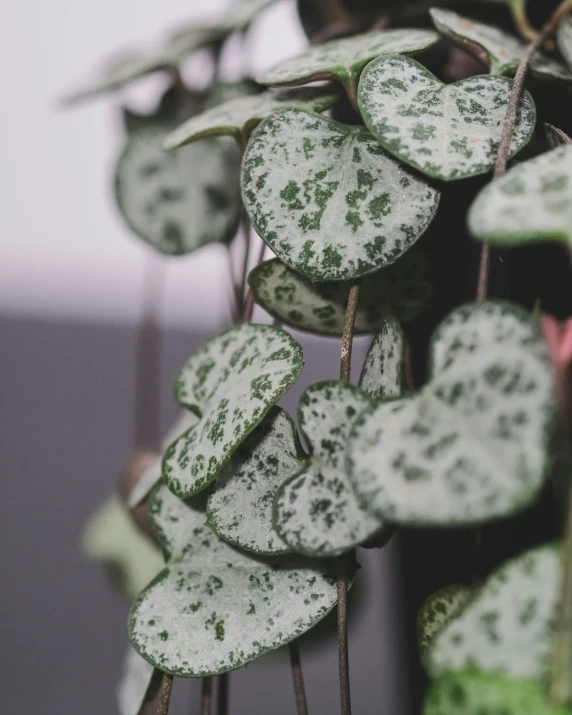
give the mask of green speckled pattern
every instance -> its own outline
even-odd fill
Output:
[[[301,469],[306,457],[300,446],[295,426],[288,414],[278,407],[274,407],[260,424],[239,447],[219,477],[213,492],[209,496],[207,504],[207,525],[222,539],[235,546],[260,555],[286,554],[290,549],[274,530],[272,523],[273,500],[277,490],[286,479]]]
[[[440,589],[429,596],[420,607],[417,618],[417,644],[421,656],[425,655],[429,646],[433,641],[438,632],[454,617],[455,617],[466,603],[471,595],[472,591],[470,587],[458,584],[453,584]]]
[[[284,109],[269,116],[254,132],[247,148],[242,167],[242,187],[243,201],[257,232],[283,262],[313,281],[341,281],[365,275],[394,262],[413,245],[430,223],[437,209],[439,192],[413,172],[387,155],[371,135],[362,129],[345,125],[304,110]]]
[[[242,324],[229,329],[208,341],[190,357],[175,382],[175,397],[182,406],[196,413],[201,419],[166,449],[163,461],[163,478],[171,490],[182,498],[187,498],[201,491],[217,477],[232,454],[245,437],[260,423],[272,405],[279,400],[297,378],[303,366],[301,347],[289,334],[277,327],[258,324]]]
[[[556,422],[557,408],[553,391],[553,379],[545,344],[532,317],[521,309],[509,303],[488,301],[462,306],[451,313],[435,332],[431,343],[432,373],[429,383],[416,395],[367,408],[354,423],[348,446],[348,471],[363,505],[380,518],[399,525],[444,527],[482,523],[518,512],[531,503],[542,487],[550,465],[550,446]]]
[[[203,494],[186,504],[160,484],[150,497],[150,513],[167,557],[167,567],[141,594],[131,610],[129,620],[129,635],[135,649],[158,668],[181,677],[199,677],[236,669],[294,639],[308,630],[334,607],[336,600],[335,580],[324,562],[306,560],[298,556],[253,557],[224,543],[206,526]]]
[[[357,387],[341,381],[330,380],[313,384],[301,395],[299,406],[299,424],[311,449],[311,461],[299,474],[295,475],[278,490],[275,500],[274,522],[277,532],[294,551],[310,556],[335,556],[350,550],[383,530],[383,522],[365,512],[358,503],[345,471],[345,456],[347,437],[352,420],[370,401],[367,394]]]
[[[117,690],[117,703],[119,715],[139,715],[144,704],[148,702],[146,695],[149,689],[155,668],[140,656],[130,645],[125,656],[123,668],[122,677]]]
[[[387,318],[383,323],[372,341],[365,359],[359,383],[361,388],[376,400],[386,400],[401,396],[403,383],[405,342],[403,334],[398,322],[392,318]]]
[[[504,176],[488,185],[478,194],[470,210],[468,218],[469,229],[476,238],[493,244],[508,245],[544,240],[572,243],[572,145],[564,145],[513,167]]]
[[[444,84],[424,67],[411,58],[395,55],[379,58],[366,67],[360,79],[358,101],[365,124],[386,150],[429,176],[446,181],[456,180],[485,173],[492,169],[498,151],[512,80],[502,77],[476,76],[448,85]],[[534,130],[536,119],[535,105],[530,94],[526,91],[521,98],[511,145],[510,156],[514,155],[528,143]]]
[[[427,653],[427,668],[433,678],[452,670],[472,668],[545,682],[548,675],[550,656],[553,641],[560,581],[560,550],[553,545],[533,549],[506,563],[494,572],[456,618],[447,623],[434,639]]]

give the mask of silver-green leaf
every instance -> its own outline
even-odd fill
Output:
[[[175,397],[179,403],[199,416],[201,420],[167,448],[163,460],[163,478],[170,489],[181,498],[187,498],[201,491],[217,477],[243,439],[260,423],[270,409],[296,380],[303,366],[302,348],[289,334],[277,327],[258,324],[242,324],[231,328],[208,341],[190,357],[175,382]]]
[[[546,138],[551,150],[563,145],[572,143],[572,139],[564,132],[560,129],[549,123],[545,123],[544,126]]]
[[[184,677],[207,676],[235,669],[289,642],[308,630],[331,610],[336,602],[335,580],[324,562],[307,560],[297,556],[254,557],[231,547],[216,536],[205,524],[205,508],[203,494],[186,503],[178,499],[163,485],[159,485],[149,500],[150,513],[167,557],[167,567],[143,591],[131,610],[129,620],[129,635],[134,648],[148,661],[165,672]]]
[[[413,245],[429,225],[437,208],[440,193],[423,179],[388,155],[368,132],[298,109],[283,109],[269,116],[253,133],[244,157],[242,171],[242,189],[243,201],[257,232],[284,263],[313,281],[341,281],[365,275],[394,262]]]
[[[466,585],[454,584],[440,589],[429,596],[420,607],[417,617],[417,643],[420,655],[424,656],[437,634],[451,619],[455,617],[467,602],[472,593],[472,589]]]
[[[566,15],[559,24],[556,36],[558,48],[569,68],[572,70],[572,16]]]
[[[499,147],[512,81],[505,77],[475,76],[450,84],[444,84],[423,66],[411,58],[395,55],[380,58],[367,66],[360,79],[358,101],[365,124],[385,149],[425,174],[446,181],[457,180],[485,173],[492,169]],[[536,113],[534,102],[530,94],[525,91],[520,99],[515,127],[510,148],[511,157],[529,142],[535,127]]]
[[[550,466],[550,445],[556,422],[557,408],[553,390],[553,379],[546,348],[535,321],[523,310],[509,303],[489,301],[465,305],[452,312],[434,333],[431,346],[432,375],[429,383],[418,394],[367,408],[354,423],[348,445],[349,473],[362,505],[380,518],[399,525],[444,527],[482,523],[518,512],[534,500],[542,486]]]
[[[398,397],[402,394],[403,386],[405,347],[405,340],[398,322],[393,318],[386,318],[381,325],[368,350],[360,378],[360,387],[376,400],[387,400]]]

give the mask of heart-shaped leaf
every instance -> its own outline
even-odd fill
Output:
[[[363,366],[359,384],[361,388],[376,400],[388,400],[402,395],[404,366],[404,355],[405,347],[403,334],[398,322],[391,317],[384,321],[369,348]]]
[[[472,593],[472,589],[466,585],[454,584],[445,587],[431,594],[423,603],[418,613],[417,620],[417,643],[420,655],[424,656],[437,634],[451,619],[455,617],[467,602]]]
[[[556,546],[550,545],[531,550],[506,563],[494,572],[458,616],[444,626],[431,643],[427,655],[428,671],[432,677],[438,677],[448,671],[472,668],[536,680],[543,683],[548,674],[555,627],[560,585],[560,551]]]
[[[296,427],[287,413],[275,406],[260,424],[239,447],[219,477],[213,492],[209,496],[207,504],[207,525],[223,540],[235,546],[260,555],[287,554],[291,550],[278,536],[272,525],[272,510],[274,495],[283,482],[303,466],[305,458],[297,436]]]
[[[572,17],[569,15],[564,17],[559,24],[556,36],[558,48],[560,51],[569,68],[572,69]]]
[[[276,258],[259,265],[251,271],[248,280],[256,302],[281,323],[297,329],[322,335],[342,336],[349,290],[348,284],[337,282],[314,283],[300,275]],[[415,318],[429,307],[433,294],[433,287],[429,273],[429,266],[423,254],[414,247],[394,263],[362,279],[354,329],[355,334],[373,334],[387,315],[394,315],[401,323]]]
[[[283,62],[258,76],[257,80],[262,84],[271,85],[298,85],[325,79],[332,79],[341,82],[351,95],[355,95],[355,91],[361,72],[368,62],[381,55],[388,54],[416,54],[428,48],[437,42],[438,36],[432,30],[412,29],[393,29],[377,31],[348,38],[338,39],[309,48],[301,54]]]
[[[367,408],[354,423],[348,446],[348,469],[355,489],[364,507],[391,523],[415,526],[449,526],[481,523],[518,512],[533,500],[541,488],[550,465],[549,446],[554,430],[557,409],[546,348],[536,324],[526,312],[511,304],[491,301],[463,306],[452,312],[434,334],[431,347],[432,379],[417,395]]]
[[[200,677],[233,670],[289,642],[308,630],[334,607],[336,600],[335,580],[324,563],[293,556],[266,558],[254,557],[225,544],[206,526],[203,494],[187,503],[178,499],[162,484],[151,495],[149,508],[167,557],[167,566],[142,593],[132,608],[129,619],[129,636],[136,650],[148,661],[165,672],[184,677]]]
[[[563,145],[572,143],[572,140],[565,132],[549,123],[545,123],[544,126],[546,138],[550,148],[554,149]]]
[[[303,366],[302,348],[289,334],[277,327],[258,324],[242,324],[231,328],[208,341],[190,357],[176,380],[175,397],[182,406],[198,415],[202,419],[166,449],[163,461],[163,478],[170,489],[181,498],[187,498],[201,491],[216,478],[240,443],[262,420],[268,411],[294,383]]]
[[[537,241],[555,241],[572,243],[572,146],[565,145],[517,165],[500,178],[487,185],[478,195],[470,210],[468,220],[470,230],[477,239],[493,244],[508,245]]]
[[[152,700],[156,691],[157,679],[153,677],[156,671],[154,667],[140,656],[130,645],[125,656],[122,675],[117,691],[117,702],[119,715],[139,715],[144,705]]]
[[[203,137],[217,135],[228,135],[233,137],[241,144],[245,144],[251,132],[266,116],[279,109],[286,107],[296,107],[321,112],[330,108],[338,98],[338,93],[330,87],[313,87],[275,92],[267,92],[257,95],[232,99],[190,119],[171,133],[165,141],[164,148],[168,150],[182,146]]]
[[[345,457],[347,437],[352,419],[370,403],[368,395],[356,386],[340,381],[331,380],[312,384],[301,396],[299,406],[299,425],[310,447],[312,456],[307,466],[282,485],[276,493],[274,511],[274,525],[279,535],[294,551],[310,556],[335,556],[348,551],[377,534],[383,527],[383,522],[365,512],[358,503],[345,470]]]
[[[120,588],[130,599],[134,599],[145,585],[163,568],[163,559],[157,546],[139,530],[118,498],[114,496],[106,501],[87,522],[82,538],[83,551],[92,559],[110,565],[113,569],[113,574]]]
[[[438,206],[439,192],[424,180],[386,154],[371,135],[360,128],[344,125],[316,114],[297,109],[283,109],[269,116],[253,133],[244,157],[242,171],[242,187],[243,201],[257,232],[283,262],[313,281],[341,281],[362,276],[394,262],[413,245],[430,223]]]
[[[431,17],[438,31],[481,62],[494,75],[514,74],[527,45],[512,35],[494,26],[464,17],[450,10],[435,8],[430,10]],[[537,52],[530,62],[530,74],[540,80],[572,83],[572,75],[562,63],[548,57],[541,52]]]
[[[552,708],[547,701],[545,690],[537,684],[526,680],[519,680],[496,674],[482,673],[472,670],[448,673],[433,685],[426,698],[423,715],[570,715],[570,710],[559,708]]]
[[[411,58],[396,55],[379,58],[367,66],[361,76],[358,94],[358,101],[365,124],[384,148],[400,159],[430,176],[447,181],[456,180],[485,173],[492,169],[499,147],[512,81],[505,77],[476,76],[450,84],[444,84],[424,67]],[[533,100],[528,92],[524,92],[519,105],[510,151],[511,157],[525,146],[531,138],[536,120],[536,112]]]

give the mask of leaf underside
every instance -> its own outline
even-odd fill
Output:
[[[424,602],[419,610],[417,618],[417,643],[420,654],[424,656],[437,634],[451,619],[455,617],[467,602],[472,593],[472,589],[466,585],[454,584],[443,588],[430,595]]]
[[[403,334],[398,322],[392,318],[387,318],[383,323],[374,338],[368,350],[358,385],[375,400],[387,400],[398,397],[402,394],[404,365],[404,353],[405,347]]]
[[[544,126],[546,139],[551,149],[557,148],[560,146],[572,143],[572,140],[565,132],[549,123],[545,123]]]

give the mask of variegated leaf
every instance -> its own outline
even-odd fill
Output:
[[[141,590],[163,567],[163,559],[157,546],[139,530],[118,498],[114,496],[106,501],[89,520],[82,535],[83,550],[89,557],[112,567],[113,573],[121,590],[131,599],[135,598]]]
[[[556,36],[558,48],[559,49],[569,68],[572,70],[572,16],[566,15],[559,24]]]
[[[482,673],[470,668],[470,670],[448,673],[433,685],[426,698],[423,715],[570,715],[570,710],[550,706],[544,688],[535,683],[525,680],[519,680],[496,674]]]
[[[527,47],[526,43],[497,27],[464,17],[455,12],[439,8],[430,9],[431,17],[438,31],[481,62],[494,75],[510,75],[514,74],[521,58]],[[530,64],[530,73],[538,80],[572,83],[572,75],[562,63],[537,51]]]
[[[487,185],[477,196],[470,210],[468,219],[470,232],[479,239],[488,243],[503,245],[510,245],[536,241],[553,241],[572,242],[572,146],[565,145],[517,165],[500,178]]]
[[[122,675],[117,691],[117,702],[119,715],[139,715],[144,705],[153,699],[155,682],[154,676],[155,668],[138,654],[130,645],[125,656]]]
[[[346,442],[352,419],[370,403],[368,395],[359,388],[344,382],[331,380],[312,384],[301,396],[299,406],[299,425],[310,447],[311,459],[308,465],[281,486],[276,493],[274,511],[274,525],[279,535],[293,550],[308,556],[335,556],[353,549],[382,530],[383,522],[364,511],[358,503],[346,473],[345,462]]]
[[[167,557],[167,566],[140,595],[129,613],[129,633],[132,644],[144,658],[165,672],[184,677],[206,676],[235,669],[285,644],[308,630],[334,607],[336,600],[335,580],[324,562],[307,560],[297,556],[253,557],[228,545],[217,537],[205,524],[205,502],[203,494],[186,503],[178,499],[163,485],[159,485],[150,497],[150,511]]]
[[[301,347],[289,334],[277,327],[258,324],[242,324],[231,328],[208,341],[190,357],[176,380],[175,396],[180,405],[196,413],[202,419],[167,448],[163,461],[163,478],[170,489],[181,498],[187,498],[201,491],[217,477],[243,439],[260,423],[268,411],[292,385],[301,371],[303,363]]]
[[[337,282],[314,283],[300,275],[276,258],[261,264],[251,271],[248,280],[256,302],[281,323],[297,329],[322,335],[342,336],[349,290],[348,284]],[[402,322],[413,319],[422,313],[430,306],[433,295],[433,287],[429,273],[429,266],[423,254],[415,246],[394,263],[362,279],[354,329],[356,335],[374,333],[387,315],[392,315]]]
[[[273,498],[281,484],[304,465],[305,457],[299,442],[295,425],[287,413],[275,406],[260,424],[239,447],[221,474],[207,502],[207,525],[224,541],[253,553],[267,555],[288,553],[290,549],[274,530],[272,523]]]
[[[341,281],[365,275],[394,262],[413,245],[430,223],[438,206],[439,192],[423,179],[385,153],[369,133],[359,128],[342,124],[313,113],[297,109],[283,109],[271,115],[254,131],[243,160],[242,175],[243,201],[256,230],[281,260],[299,273],[314,281]]]
[[[455,584],[443,588],[430,595],[423,603],[418,613],[417,620],[417,644],[420,653],[423,657],[436,636],[445,625],[456,616],[469,599],[472,593],[471,587]]]
[[[544,126],[546,138],[550,148],[554,149],[563,145],[572,143],[572,140],[565,132],[549,123],[545,123]]]
[[[424,67],[411,58],[395,55],[380,58],[367,66],[360,79],[358,101],[365,124],[386,150],[429,176],[447,181],[456,180],[485,173],[492,169],[499,147],[512,81],[505,77],[476,76],[450,84],[444,84]],[[533,100],[528,92],[524,92],[519,105],[510,151],[511,157],[525,146],[531,138],[536,120],[536,112]]]
[[[386,400],[398,397],[402,394],[403,383],[405,342],[403,334],[398,322],[392,318],[387,318],[381,325],[370,346],[363,366],[359,384],[361,388],[376,400]]]
[[[272,112],[285,107],[296,107],[321,112],[330,108],[338,98],[338,93],[330,87],[312,87],[276,92],[269,91],[262,94],[232,99],[190,119],[171,133],[167,138],[164,145],[165,150],[173,149],[187,144],[203,137],[217,135],[228,135],[234,137],[240,144],[245,143],[254,127]]]
[[[348,446],[349,474],[363,506],[379,517],[395,524],[422,526],[450,526],[482,523],[518,512],[534,500],[542,486],[550,464],[550,445],[556,421],[557,408],[553,391],[552,376],[545,345],[531,316],[513,304],[492,301],[462,306],[451,313],[434,334],[431,347],[432,377],[423,390],[411,397],[380,404],[366,409],[354,423]]]
[[[448,671],[472,668],[545,682],[549,669],[555,627],[560,586],[560,550],[554,544],[533,549],[506,563],[494,572],[456,618],[446,624],[433,640],[427,653],[428,673],[437,678]]]
[[[430,47],[438,40],[438,36],[432,30],[412,29],[393,29],[377,31],[348,38],[338,39],[312,47],[295,57],[280,63],[275,67],[262,73],[257,79],[261,84],[272,85],[298,85],[325,79],[333,79],[342,83],[353,96],[361,73],[368,62],[381,55],[398,53],[403,54],[415,54]]]

